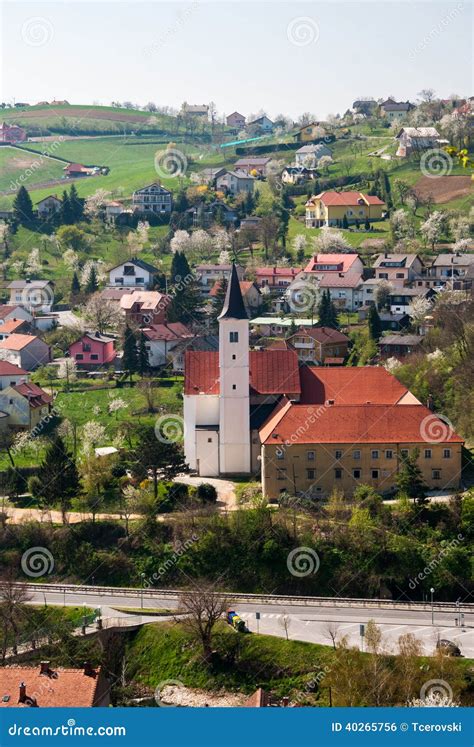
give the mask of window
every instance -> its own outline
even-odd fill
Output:
[[[435,480],[440,480],[441,478],[441,472],[442,471],[434,469],[436,470],[432,470],[432,479]]]
[[[124,276],[134,276],[135,274],[135,270],[134,266],[125,266],[124,269]]]
[[[310,461],[314,461],[315,459],[315,452],[313,451],[307,451],[307,460]]]
[[[425,449],[424,451],[424,455],[425,459],[431,459],[432,457],[432,450],[430,449]]]
[[[443,458],[447,459],[451,458],[451,450],[449,449],[444,449],[443,452]]]
[[[404,274],[402,273],[396,273],[396,278],[398,279],[402,279],[404,278]]]
[[[379,471],[378,469],[374,469],[370,471],[372,472],[371,473],[372,479],[378,479],[379,477]]]
[[[388,280],[388,273],[379,272],[379,278]]]
[[[82,347],[84,352],[90,352],[91,350],[91,345],[87,343],[83,343],[83,345]]]
[[[307,479],[309,480],[313,480],[315,477],[315,470],[313,469],[308,469],[307,472]]]
[[[207,440],[208,443],[212,443],[212,437],[209,437]]]
[[[353,475],[354,479],[360,479],[361,475],[361,470],[359,469],[354,469],[353,471]]]
[[[385,454],[386,459],[392,459],[393,457],[393,451],[391,450],[387,450],[386,449]]]
[[[279,461],[280,460],[284,459],[284,451],[281,449],[277,449],[275,453],[276,453],[276,457]]]
[[[77,359],[75,360],[83,360],[84,357],[83,354],[76,354],[75,358]]]
[[[408,457],[409,453],[408,449],[401,449],[400,451],[400,455],[402,459],[406,459]]]
[[[238,343],[238,332],[230,332],[229,335],[229,339],[230,343]]]
[[[335,453],[335,459],[339,460],[340,459],[342,458],[342,451],[340,450],[336,450]]]
[[[277,469],[277,480],[286,480],[286,469]]]
[[[234,353],[232,356],[232,360],[236,360],[236,356]]]
[[[335,479],[341,479],[342,477],[342,469],[338,468],[336,468],[335,471]]]
[[[377,450],[372,450],[371,453],[371,458],[374,459],[378,459],[379,457],[379,451]]]
[[[90,360],[98,360],[99,358],[98,354],[91,354],[90,358],[92,359]]]
[[[361,451],[359,450],[354,450],[353,453],[353,459],[356,460],[360,460],[361,456]]]

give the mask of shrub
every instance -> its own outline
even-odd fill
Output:
[[[213,484],[206,483],[201,483],[197,488],[197,497],[204,502],[217,502],[217,491]]]

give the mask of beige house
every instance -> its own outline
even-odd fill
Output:
[[[0,412],[8,414],[8,426],[14,429],[25,429],[32,430],[49,414],[51,407],[52,397],[35,384],[28,382],[22,382],[5,388],[0,391]]]
[[[329,358],[332,363],[343,363],[348,352],[349,338],[344,334],[334,329],[327,327],[316,327],[308,329],[300,329],[293,335],[287,339],[293,349],[297,352],[299,361],[305,363],[324,364]]]
[[[27,371],[32,371],[40,366],[45,365],[51,361],[51,347],[37,336],[14,333],[7,338],[0,341],[0,360],[7,361]]]
[[[7,286],[10,292],[9,305],[17,305],[22,306],[30,312],[39,312],[47,314],[51,312],[54,300],[54,282],[47,280],[35,280],[27,279],[25,280],[14,280]]]
[[[227,171],[216,179],[216,189],[230,195],[235,196],[241,193],[253,193],[255,179],[246,172],[244,171]]]
[[[389,281],[393,286],[402,287],[411,282],[421,278],[422,272],[424,265],[422,261],[417,254],[406,254],[390,253],[379,254],[373,265],[375,272],[375,278],[377,281],[384,280]]]
[[[37,211],[39,217],[43,219],[47,219],[53,216],[61,210],[62,204],[62,200],[54,195],[49,195],[48,197],[44,198],[36,203]]]

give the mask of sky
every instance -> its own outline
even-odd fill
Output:
[[[281,112],[293,118],[308,110],[321,119],[329,113],[344,112],[356,98],[393,96],[398,99],[416,101],[419,90],[432,87],[439,96],[473,95],[473,3],[469,0],[451,2],[337,2],[247,2],[206,2],[199,0],[180,2],[130,2],[74,0],[67,2],[28,2],[3,0],[2,10],[1,100],[34,102],[64,99],[76,104],[100,103],[106,105],[115,100],[180,108],[182,102],[199,103],[214,101],[220,115],[236,110],[246,115],[264,109],[271,117]]]

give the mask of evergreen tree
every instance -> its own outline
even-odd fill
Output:
[[[92,266],[85,288],[85,292],[90,294],[96,292],[98,288],[97,274],[94,266]]]
[[[344,229],[348,229],[349,225],[348,220],[346,214],[344,214],[342,224],[342,228]]]
[[[318,307],[318,326],[325,327],[330,327],[336,330],[339,326],[338,314],[335,306],[331,299],[329,289],[326,289],[322,294]]]
[[[170,279],[171,285],[175,285],[177,283],[181,281],[188,276],[191,272],[189,264],[184,252],[177,251],[173,256],[172,261],[170,273],[171,277]]]
[[[62,203],[60,213],[60,218],[62,223],[68,225],[72,224],[74,221],[74,215],[73,210],[68,193],[64,189],[62,197]]]
[[[224,303],[227,290],[228,283],[227,278],[223,278],[222,280],[218,281],[216,292],[212,299],[210,314],[209,314],[212,326],[215,328],[218,324],[218,318],[223,308]]]
[[[202,322],[204,316],[202,308],[203,303],[199,284],[195,277],[191,271],[186,257],[184,253],[176,252],[173,258],[171,270],[171,279],[172,287],[170,290],[171,302],[167,310],[167,315],[168,321],[196,325]]]
[[[122,364],[123,370],[127,371],[131,374],[138,372],[138,355],[136,339],[134,334],[128,325],[125,326],[123,341],[123,351]]]
[[[369,334],[372,340],[377,341],[380,339],[382,332],[382,327],[380,317],[375,304],[372,304],[369,309],[368,322]]]
[[[78,277],[77,272],[74,271],[72,278],[71,285],[71,296],[75,296],[79,294],[81,289],[80,286],[79,278]]]
[[[13,202],[13,219],[22,225],[26,226],[32,224],[34,220],[33,207],[32,201],[27,189],[23,186],[21,186],[16,195]]]
[[[69,195],[69,199],[72,222],[76,222],[80,221],[83,217],[84,206],[84,202],[78,195],[77,190],[74,184],[72,184],[70,190]]]
[[[411,498],[419,505],[423,505],[426,501],[426,496],[427,486],[423,480],[422,473],[417,462],[419,453],[416,448],[412,453],[401,459],[401,464],[396,477],[396,484],[399,492]]]
[[[146,338],[143,332],[141,330],[138,342],[137,351],[137,365],[140,375],[143,376],[149,369],[149,364],[148,351],[146,347]]]
[[[43,460],[38,471],[38,477],[41,485],[40,496],[45,506],[52,508],[59,503],[64,524],[66,520],[66,513],[70,506],[73,497],[77,495],[79,488],[79,476],[73,456],[68,450],[61,436],[55,435],[47,449]]]
[[[172,441],[168,440],[166,433],[156,433],[154,426],[142,426],[138,431],[137,445],[130,455],[131,459],[130,469],[133,475],[139,479],[145,479],[151,471],[153,478],[155,501],[158,495],[158,477],[162,480],[171,480],[179,474],[186,470],[187,466],[185,462],[181,445]]]
[[[175,212],[181,213],[185,211],[185,210],[189,208],[189,201],[186,194],[186,190],[180,189],[173,197],[173,208]]]

